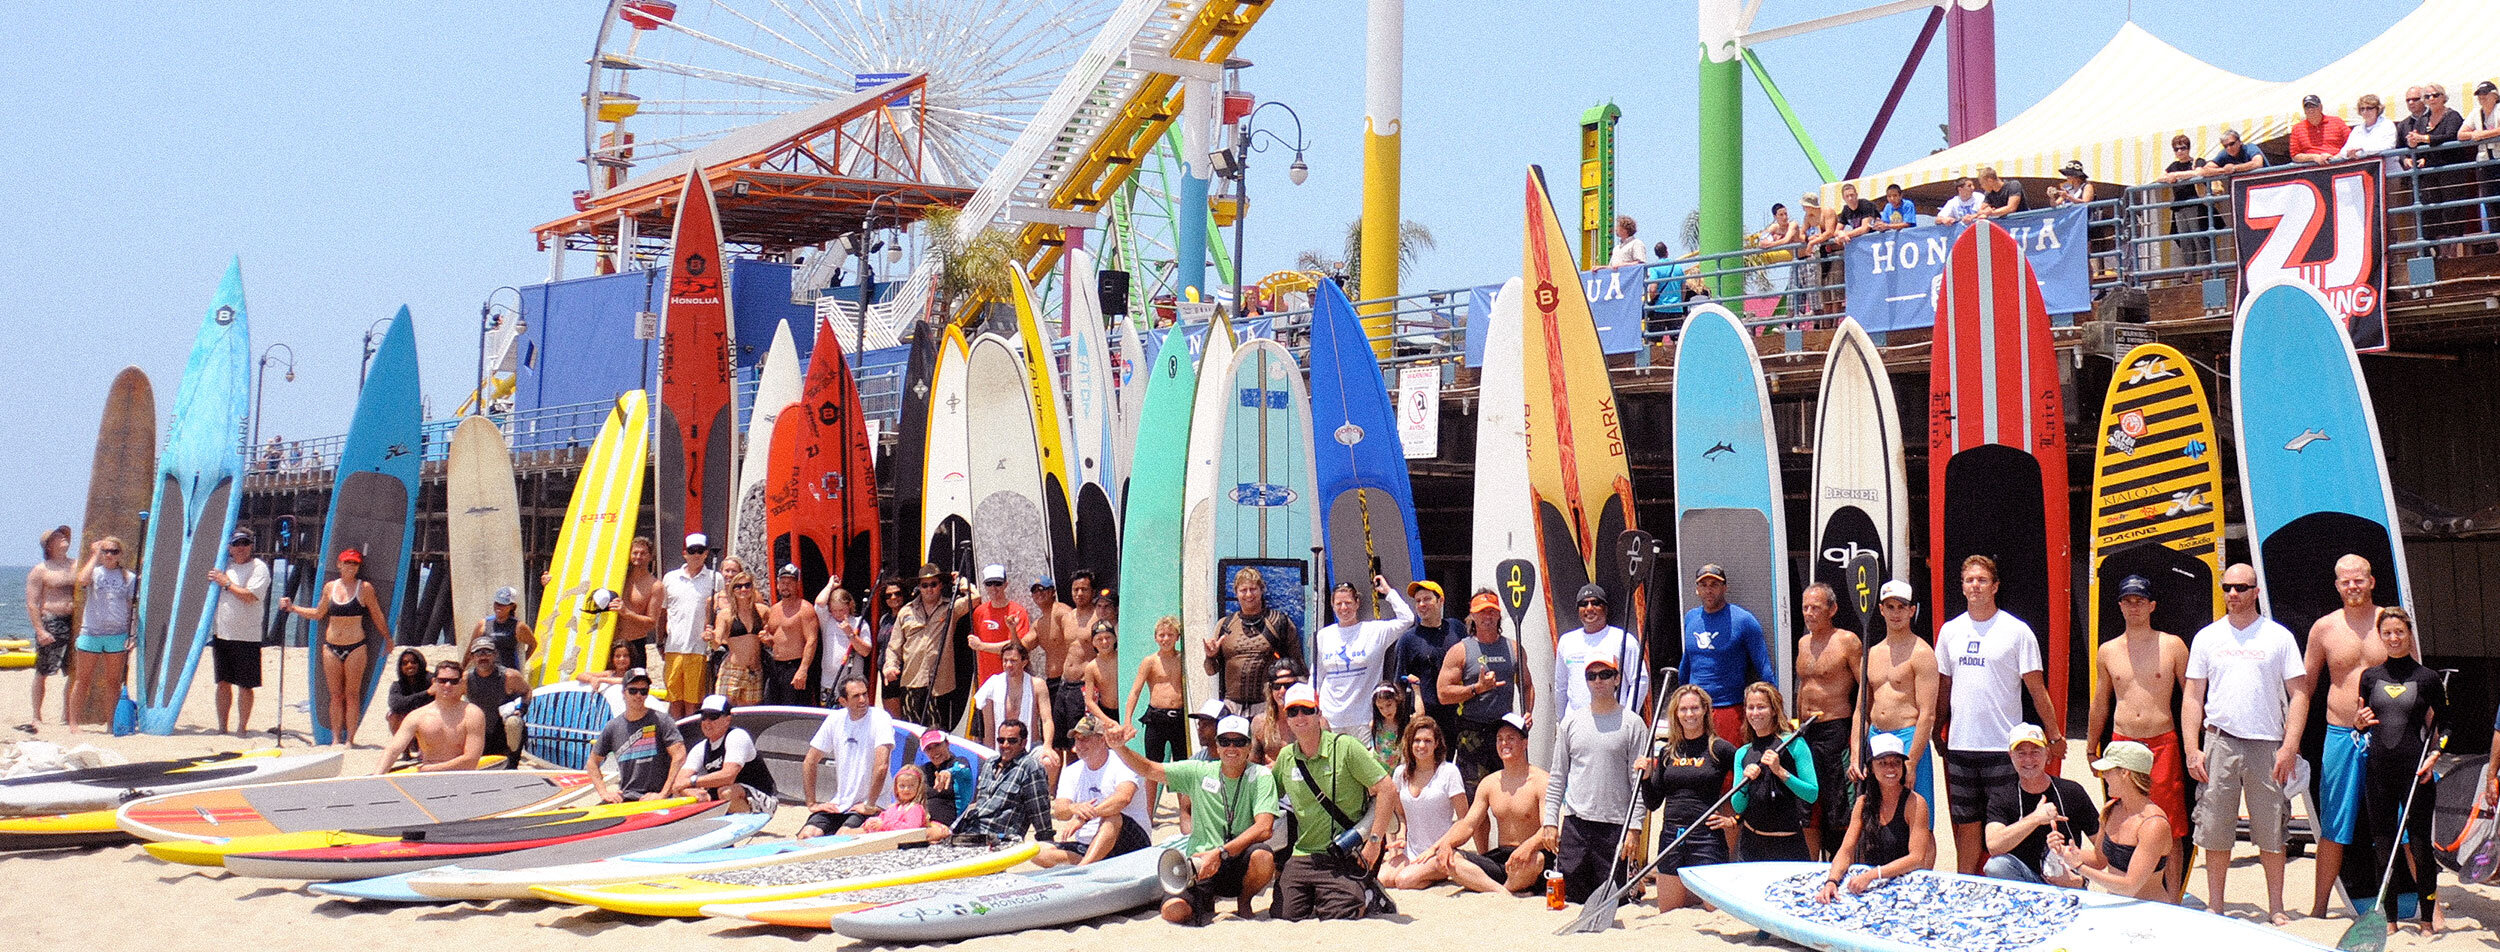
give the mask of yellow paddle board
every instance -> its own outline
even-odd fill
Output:
[[[227,855],[299,850],[393,841],[404,838],[396,833],[381,834],[336,830],[257,835],[210,841],[175,840],[146,843],[147,852],[159,859],[187,865],[222,866]],[[496,820],[543,818],[546,822],[621,817],[693,803],[693,798],[676,798],[667,800],[637,801],[517,815]]]
[[[540,897],[554,901],[593,906],[615,912],[656,917],[689,917],[711,914],[714,907],[727,917],[741,917],[731,906],[806,898],[853,890],[875,888],[990,874],[1017,866],[1038,853],[1041,844],[1031,843],[932,866],[874,875],[772,886],[750,886],[685,877],[588,887],[537,886],[531,891]]]
[[[2154,629],[2187,638],[2222,611],[2219,579],[2222,569],[2222,481],[2217,433],[2210,403],[2195,366],[2172,346],[2156,343],[2134,347],[2116,364],[2101,412],[2094,461],[2090,519],[2092,541],[2088,646],[2092,691],[2098,690],[2100,644],[2125,632],[2118,604],[2120,584],[2130,575],[2148,580],[2155,606],[2150,622]]]
[[[562,682],[585,670],[603,669],[617,617],[613,611],[596,611],[587,601],[596,590],[620,590],[626,576],[629,547],[635,533],[649,451],[648,400],[641,390],[620,395],[601,429],[575,485],[541,597],[535,632],[541,647],[527,668],[532,685],[541,686]]]

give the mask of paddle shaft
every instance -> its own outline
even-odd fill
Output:
[[[2408,785],[2408,792],[2399,814],[2397,842],[2388,844],[2389,856],[2382,873],[2382,881],[2373,908],[2347,929],[2347,939],[2357,933],[2365,933],[2373,939],[2365,947],[2374,950],[2383,949],[2389,916],[2387,910],[2392,894],[2392,872],[2397,859],[2403,854],[2402,835],[2414,803],[2419,798],[2420,786],[2418,780]],[[2437,755],[2438,747],[2427,725],[2422,733],[2424,750],[2411,777],[2418,778],[2423,767]],[[2352,948],[2339,941],[2338,948]]]
[[[1557,931],[1557,935],[1599,931],[1612,924],[1614,916],[1629,885],[1640,881],[1647,876],[1690,835],[1707,827],[1706,818],[1728,803],[1744,783],[1740,764],[1727,792],[1702,813],[1703,819],[1689,825],[1620,886],[1610,880],[1584,904],[1584,911],[1578,919]],[[1810,725],[1821,716],[1817,714],[1802,719],[1795,729],[1776,740],[1773,749],[1783,751]],[[1602,919],[1597,916],[1600,909],[1604,910]]]

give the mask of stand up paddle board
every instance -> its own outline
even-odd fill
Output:
[[[971,521],[974,500],[971,477],[972,459],[968,432],[970,408],[966,387],[970,351],[958,328],[947,327],[932,375],[932,391],[929,399],[921,526],[925,535],[925,560],[970,578],[979,566],[969,564],[973,547]]]
[[[546,900],[593,906],[615,912],[654,917],[693,917],[710,907],[806,898],[857,890],[996,873],[1029,860],[1042,844],[1026,843],[994,851],[942,846],[816,861],[821,867],[776,866],[772,876],[756,876],[757,871],[741,871],[585,887],[536,886],[532,893]],[[738,917],[733,910],[722,909],[721,917]]]
[[[1210,620],[1238,611],[1232,577],[1245,567],[1261,573],[1270,609],[1284,613],[1301,632],[1314,630],[1304,611],[1317,568],[1313,560],[1316,542],[1317,499],[1313,433],[1302,372],[1287,349],[1273,340],[1253,339],[1235,353],[1225,373],[1214,380],[1223,393],[1212,484],[1210,569],[1205,594],[1213,599]],[[1204,640],[1186,641],[1185,664],[1193,674],[1204,671]],[[1205,678],[1191,698],[1218,697],[1213,678]]]
[[[76,547],[68,554],[74,560],[105,538],[119,539],[124,550],[122,564],[127,568],[145,566],[145,512],[149,511],[157,466],[157,432],[156,403],[151,381],[139,367],[129,366],[117,373],[107,393],[91,466],[85,510]],[[81,723],[109,723],[115,698],[107,692],[94,692],[89,709],[80,716]],[[73,632],[81,625],[86,588],[77,589],[78,609],[73,612]],[[25,653],[26,666],[33,664],[33,653]]]
[[[2189,637],[2223,613],[2219,584],[2224,526],[2219,442],[2210,406],[2195,367],[2175,347],[2149,343],[2131,350],[2117,362],[2099,417],[2090,518],[2092,534],[2088,647],[2093,696],[2097,696],[2100,645],[2126,630],[2117,605],[2120,582],[2130,575],[2143,576],[2152,585],[2153,629]]]
[[[1141,442],[1132,458],[1123,524],[1120,597],[1119,667],[1121,684],[1133,684],[1138,663],[1158,650],[1151,633],[1157,620],[1165,616],[1182,617],[1182,578],[1183,494],[1197,380],[1201,373],[1181,325],[1168,329],[1152,365],[1130,385],[1144,392],[1135,439]]]
[[[942,337],[938,328],[926,322],[914,322],[910,331],[896,427],[897,438],[890,449],[885,477],[892,487],[894,527],[890,543],[897,551],[892,554],[880,554],[881,563],[895,566],[908,577],[926,557],[922,517],[923,484],[925,480],[932,382]],[[819,340],[826,335],[820,325]]]
[[[824,916],[824,925],[849,938],[896,943],[944,942],[1060,925],[1129,911],[1180,893],[1196,878],[1185,854],[1171,848],[1147,848],[1085,866],[1072,866],[1009,877],[984,889],[938,889],[932,896]],[[814,917],[762,911],[748,918],[774,924],[820,927]]]
[[[926,839],[924,829],[822,836],[803,841],[775,841],[663,855],[633,855],[504,869],[481,864],[473,867],[443,867],[410,876],[409,889],[432,899],[455,900],[534,899],[533,887],[579,887],[714,874],[758,867],[806,862],[885,851]]]
[[[558,536],[534,630],[542,648],[529,666],[530,683],[542,688],[568,681],[586,669],[604,669],[617,618],[613,610],[601,610],[589,600],[595,592],[621,590],[626,579],[630,547],[639,516],[649,429],[645,392],[635,389],[619,396],[606,418],[577,477]]]
[[[506,586],[527,594],[517,488],[510,454],[502,434],[489,417],[477,415],[464,418],[454,431],[447,464],[446,523],[456,633],[465,638],[470,625],[493,614],[493,593]],[[526,597],[515,605],[516,618],[530,618]]]
[[[1141,337],[1123,302],[1112,319],[1116,327],[1117,364],[1115,371],[1118,381],[1119,428],[1112,455],[1115,469],[1119,476],[1113,507],[1125,514],[1129,482],[1133,477],[1136,464],[1133,454],[1140,430],[1147,391],[1146,382],[1155,363],[1151,344],[1161,338],[1145,339]]]
[[[655,458],[654,518],[662,552],[676,552],[684,534],[706,533],[718,549],[727,546],[729,502],[734,489],[739,444],[733,392],[735,340],[714,193],[702,168],[688,171],[675,218],[659,368],[660,419]]]
[[[238,876],[319,881],[361,879],[410,873],[450,863],[597,839],[610,835],[656,829],[684,821],[721,814],[726,808],[725,802],[691,802],[681,798],[669,801],[637,801],[609,806],[629,809],[586,810],[573,817],[528,824],[459,830],[434,830],[398,840],[227,854],[223,863],[228,872]]]
[[[1032,289],[1021,269],[1010,268],[1011,299],[1017,322],[1016,352],[1022,361],[1039,471],[1039,491],[1045,522],[1054,590],[1067,591],[1065,574],[1073,570],[1076,551],[1074,496],[1078,475],[1072,457],[1069,426],[1050,337],[1043,333],[1036,318]],[[1015,594],[1023,595],[1032,578],[1015,579]]]
[[[747,417],[744,446],[726,540],[728,552],[737,556],[757,578],[769,580],[782,561],[772,551],[767,512],[767,475],[775,425],[785,409],[800,398],[802,372],[790,326],[787,321],[777,322],[768,352],[759,367],[758,382]],[[820,334],[816,339],[821,347],[826,338]]]
[[[225,568],[226,541],[235,527],[242,496],[237,485],[246,471],[243,444],[252,392],[248,323],[238,260],[231,264],[202,322],[179,387],[163,451],[156,459],[143,562],[125,560],[124,565],[141,573],[125,697],[136,706],[138,729],[158,735],[170,733],[189,689],[201,650],[211,636],[219,590],[200,581],[209,570]]]
[[[1785,696],[1794,696],[1794,654],[1786,552],[1785,505],[1766,384],[1750,332],[1727,309],[1713,303],[1692,306],[1675,350],[1673,417],[1677,576],[1681,613],[1702,606],[1692,584],[1703,564],[1718,564],[1727,571],[1726,602],[1749,610],[1761,624],[1776,668],[1776,682]],[[1661,625],[1655,635],[1663,642],[1672,626],[1681,645],[1682,626]],[[1661,645],[1651,645],[1651,658],[1666,657]]]
[[[970,419],[979,430],[979,439],[971,441],[972,532],[974,548],[981,562],[1005,567],[1010,603],[1021,601],[1034,580],[1056,578],[1045,472],[1036,442],[1035,417],[1025,368],[1005,338],[985,334],[972,345],[967,382]],[[998,654],[981,651],[976,658],[977,684],[1004,670]]]
[[[1826,355],[1819,392],[1812,480],[1813,526],[1812,581],[1830,585],[1839,595],[1834,625],[1846,631],[1882,635],[1882,619],[1860,617],[1847,567],[1870,551],[1877,558],[1876,580],[1906,580],[1909,565],[1905,553],[1910,502],[1904,462],[1904,433],[1890,376],[1870,337],[1854,319],[1844,317]]]
[[[525,754],[569,771],[585,767],[588,753],[607,723],[623,711],[619,688],[594,688],[575,680],[534,689],[525,713]]]
[[[272,748],[183,759],[135,763],[34,774],[0,781],[0,814],[57,814],[109,809],[134,799],[165,794],[334,776],[344,756],[339,750],[290,754]]]
[[[849,590],[864,597],[874,583],[880,554],[877,494],[874,460],[866,429],[864,407],[837,337],[828,325],[820,326],[800,402],[803,413],[792,420],[800,429],[797,445],[775,447],[776,474],[794,506],[773,512],[776,559],[793,565],[778,541],[787,534],[798,543],[795,554],[808,595],[812,596],[830,579],[838,577]],[[812,565],[805,544],[812,536],[820,550]]]
[[[324,586],[337,567],[339,554],[351,546],[363,552],[359,580],[373,584],[385,616],[364,618],[365,646],[359,658],[364,667],[356,710],[366,711],[390,667],[385,657],[392,643],[392,627],[400,624],[409,587],[408,557],[413,539],[423,447],[418,368],[412,320],[404,305],[395,314],[371,361],[337,467],[311,598],[326,601]],[[329,702],[321,667],[332,653],[320,649],[306,653],[314,716],[313,736],[317,745],[355,739],[336,737],[325,711]]]
[[[1372,345],[1349,300],[1333,281],[1318,281],[1314,290],[1310,347],[1312,421],[1327,573],[1320,589],[1351,582],[1367,603],[1364,617],[1387,618],[1391,611],[1370,594],[1369,578],[1377,571],[1399,593],[1425,574],[1404,450],[1397,434],[1395,410]]]
[[[1231,368],[1236,339],[1230,324],[1220,312],[1210,322],[1200,356],[1200,372],[1193,397],[1182,492],[1180,617],[1183,635],[1185,698],[1208,698],[1216,695],[1216,681],[1203,667],[1204,646],[1212,640],[1223,602],[1216,577],[1215,513],[1217,504],[1219,455],[1224,444],[1226,409],[1232,389]],[[1154,619],[1146,619],[1144,625],[1150,637]]]
[[[773,777],[778,796],[783,802],[800,803],[804,788],[803,763],[811,741],[828,716],[843,715],[840,709],[777,705],[758,705],[736,708],[731,716],[732,727],[748,731],[759,756]],[[927,761],[918,741],[925,727],[901,720],[892,720],[894,735],[886,776],[890,777],[905,765]],[[956,759],[972,768],[975,779],[997,755],[994,749],[951,733],[944,733]],[[700,717],[690,716],[679,721],[679,727],[689,738],[700,738]],[[819,773],[819,794],[830,792],[834,779],[828,770]],[[878,791],[878,802],[890,804],[893,798],[889,783]]]
[[[2369,559],[2377,579],[2373,600],[2381,605],[2411,606],[2411,589],[2392,491],[2369,389],[2348,337],[2324,298],[2304,285],[2280,284],[2257,290],[2245,300],[2236,318],[2231,353],[2234,421],[2244,513],[2266,614],[2289,628],[2304,645],[2315,620],[2340,608],[2332,564],[2347,553]],[[2431,636],[2416,649],[2427,657],[2436,649]]]
[[[1069,440],[1072,456],[1076,538],[1075,567],[1092,570],[1097,588],[1117,586],[1119,562],[1119,492],[1125,472],[1113,450],[1123,431],[1098,292],[1093,282],[1094,266],[1090,253],[1080,248],[1069,248],[1064,269],[1070,294],[1070,320],[1074,326],[1069,353]]]
[[[1523,715],[1530,715],[1530,760],[1542,768],[1550,762],[1551,739],[1560,719],[1551,676],[1555,653],[1554,631],[1545,602],[1551,596],[1540,583],[1534,502],[1530,492],[1529,435],[1526,429],[1525,365],[1520,355],[1524,346],[1523,281],[1513,277],[1496,293],[1486,329],[1485,360],[1479,378],[1471,559],[1473,586],[1493,590],[1501,597],[1512,623],[1511,631],[1530,673],[1531,695]]]
[[[2071,711],[2069,684],[2072,614],[2067,469],[2062,397],[2046,309],[2032,271],[2012,235],[1992,222],[1980,222],[1954,240],[1945,274],[1933,347],[1929,412],[1931,595],[1938,624],[1963,614],[1967,606],[1959,582],[1963,559],[1974,554],[1991,556],[1998,565],[1998,607],[2027,623],[2039,637],[2049,696]],[[2028,712],[2025,719],[2038,724],[2040,712]]]
[[[689,820],[636,830],[609,833],[568,842],[467,859],[452,864],[367,879],[313,884],[308,889],[317,894],[373,901],[416,904],[447,901],[415,890],[410,884],[416,877],[431,875],[458,877],[477,873],[537,869],[617,858],[661,858],[723,848],[757,833],[773,816],[768,813],[746,813]],[[526,889],[521,895],[507,898],[527,898]]]
[[[116,823],[127,833],[154,842],[181,841],[217,842],[243,837],[381,827],[404,827],[550,809],[592,790],[586,774],[521,770],[481,770],[322,779],[163,795],[135,800],[119,808]]]

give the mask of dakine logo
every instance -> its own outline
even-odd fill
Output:
[[[2331,439],[2322,429],[2311,428],[2305,431],[2285,444],[2284,449],[2298,453],[2304,451],[2312,443],[2327,441]]]
[[[2139,363],[2134,367],[2127,381],[2127,385],[2132,386],[2177,375],[2177,371],[2169,366],[2165,358],[2153,357]]]
[[[1540,281],[1535,291],[1536,305],[1541,311],[1550,312],[1558,308],[1559,294],[1557,287],[1549,281]]]
[[[2140,439],[2148,430],[2143,413],[2139,410],[2131,410],[2121,415],[2119,422],[2120,429],[2128,435]]]
[[[1719,441],[1701,454],[1705,459],[1714,460],[1722,454],[1732,454],[1734,450],[1731,444]]]
[[[1822,556],[1824,560],[1833,564],[1845,566],[1858,558],[1880,558],[1880,553],[1860,546],[1854,539],[1843,546],[1830,547],[1823,550]]]
[[[236,311],[231,305],[221,305],[214,311],[214,322],[221,326],[229,326],[235,321]]]

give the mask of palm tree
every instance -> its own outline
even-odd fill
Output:
[[[1014,241],[1008,232],[990,228],[959,244],[954,237],[961,209],[933,208],[926,215],[924,220],[930,240],[930,250],[939,262],[934,285],[940,313],[949,315],[949,320],[966,323],[979,317],[977,308],[966,314],[958,313],[958,304],[1005,301],[1011,297],[1009,271],[1017,266]]]
[[[1315,248],[1297,254],[1296,265],[1297,270],[1314,271],[1335,276],[1342,275],[1346,286],[1360,288],[1362,223],[1359,216],[1348,223],[1340,257],[1333,259]],[[1407,219],[1400,228],[1398,261],[1401,273],[1411,269],[1422,251],[1435,249],[1436,245],[1434,237],[1427,227]]]

